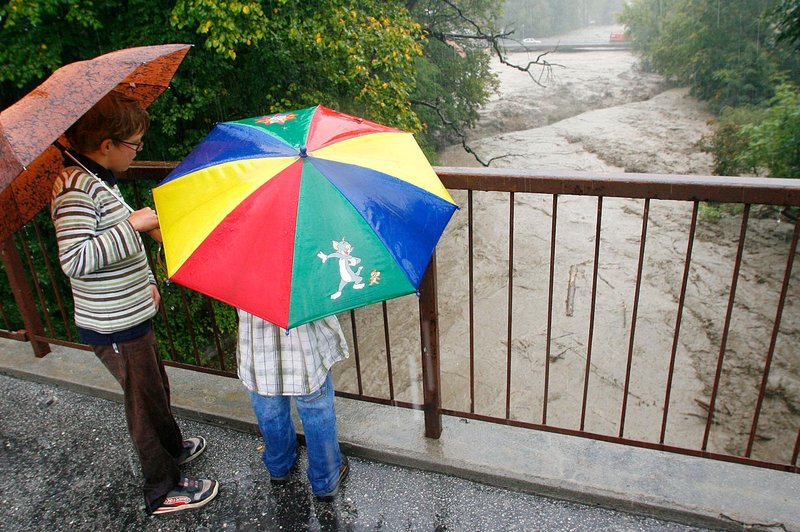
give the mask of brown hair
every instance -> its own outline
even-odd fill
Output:
[[[88,111],[73,125],[65,133],[73,149],[81,153],[87,153],[97,150],[105,139],[123,140],[139,133],[145,133],[149,127],[150,119],[148,114],[135,99],[113,91],[104,97]]]

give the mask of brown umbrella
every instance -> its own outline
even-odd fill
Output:
[[[50,201],[53,181],[63,167],[62,154],[53,144],[65,131],[97,102],[114,89],[135,98],[145,107],[154,101],[166,88],[191,45],[181,44],[169,44],[124,49],[61,67],[40,85],[20,100],[0,113],[0,243],[6,239],[27,222]]]

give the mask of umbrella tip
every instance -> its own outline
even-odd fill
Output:
[[[307,147],[305,146],[304,146],[300,148],[300,156],[301,158],[305,158],[308,157],[307,151]]]

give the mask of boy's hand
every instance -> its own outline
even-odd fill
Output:
[[[163,243],[163,240],[160,228],[156,228],[151,230],[147,232],[153,239],[160,243]]]
[[[157,311],[159,308],[161,299],[160,294],[156,285],[152,284],[150,286],[152,298],[153,298],[154,305]]]
[[[131,213],[127,220],[130,223],[134,230],[141,232],[147,232],[160,226],[156,212],[151,207],[146,207]]]

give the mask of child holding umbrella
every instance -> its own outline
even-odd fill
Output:
[[[135,100],[112,91],[81,117],[65,134],[73,149],[65,151],[65,169],[54,183],[51,211],[58,244],[60,265],[70,279],[74,303],[75,322],[82,340],[89,345],[122,387],[128,430],[138,455],[144,479],[143,488],[147,512],[153,514],[169,513],[205,505],[217,495],[218,483],[212,480],[194,479],[181,475],[179,466],[197,458],[207,448],[203,437],[184,439],[171,411],[169,382],[162,360],[157,350],[151,319],[157,312],[160,296],[146,257],[140,233],[157,230],[159,225],[155,210],[145,208],[132,212],[121,199],[114,172],[126,171],[143,145],[142,139],[149,126],[149,115]]]

